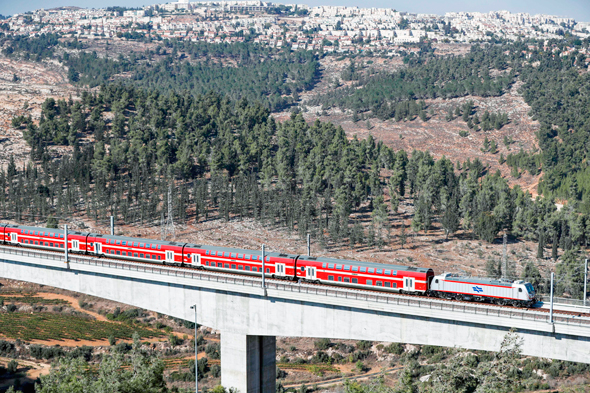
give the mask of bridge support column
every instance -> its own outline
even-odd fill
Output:
[[[241,393],[275,393],[276,389],[276,336],[254,336],[221,331],[221,384],[227,388],[235,388]]]

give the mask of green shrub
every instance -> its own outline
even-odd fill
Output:
[[[316,340],[314,343],[314,347],[319,350],[325,350],[329,348],[332,344],[330,339],[326,338],[321,338],[323,339]]]

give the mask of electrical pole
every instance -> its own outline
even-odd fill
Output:
[[[265,289],[266,289],[265,282],[265,246],[263,243],[262,248],[262,288]]]
[[[198,393],[198,361],[197,357],[198,353],[197,338],[197,307],[195,303],[194,305],[189,308],[194,309],[195,318],[194,320],[195,326],[194,331],[195,331],[194,335],[195,347],[194,345],[195,351],[195,393]]]
[[[508,278],[507,273],[507,237],[506,233],[504,233],[503,238],[503,252],[502,271],[502,278]]]
[[[164,225],[163,230],[162,240],[165,240],[167,238],[168,234],[172,234],[173,240],[175,239],[175,228],[173,219],[173,215],[172,196],[171,185],[168,189],[167,206],[167,216],[166,221]]]
[[[65,251],[65,263],[69,263],[68,254],[68,228],[67,224],[65,225],[64,226],[64,235],[65,247],[64,245]]]
[[[584,279],[584,286],[583,299],[583,303],[584,307],[586,306],[587,298],[587,284],[588,278],[587,280],[588,270],[588,259],[585,259]]]
[[[114,217],[112,216],[110,216],[110,235],[113,236],[114,236]]]
[[[310,243],[310,234],[307,234],[307,255],[310,256],[311,256]]]
[[[554,291],[553,287],[554,281],[554,274],[552,271],[551,275],[551,279],[550,298],[550,323],[553,324],[553,297]]]

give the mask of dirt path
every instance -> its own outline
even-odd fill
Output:
[[[72,307],[78,311],[93,316],[96,320],[106,322],[110,321],[106,317],[95,312],[90,311],[82,308],[79,304],[77,299],[73,297],[65,295],[60,294],[40,292],[36,295],[45,299],[52,300],[57,299],[64,300],[70,303],[71,307]]]
[[[29,368],[25,373],[28,379],[35,380],[41,375],[45,375],[50,373],[51,364],[32,361],[17,359],[19,370],[23,368]],[[14,378],[12,378],[7,380],[3,380],[0,384],[0,388],[8,387],[14,384]],[[4,357],[0,357],[0,364],[3,364],[5,366],[13,359]]]
[[[390,372],[400,370],[402,367],[398,367],[394,368],[389,368],[384,370],[374,371],[359,375],[355,376],[347,377],[337,377],[319,382],[311,383],[319,387],[333,385],[333,384],[342,383],[347,380],[360,381],[365,380],[371,377],[380,375],[384,372],[386,374]],[[291,383],[283,386],[286,388],[294,388],[298,387],[302,385],[302,383]]]

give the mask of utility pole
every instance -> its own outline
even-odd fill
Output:
[[[588,259],[585,259],[584,279],[584,286],[583,299],[583,303],[584,307],[586,306],[587,298],[587,294],[588,268]]]
[[[194,327],[195,354],[195,393],[198,393],[198,361],[197,356],[198,352],[197,339],[197,306],[195,303],[194,305],[189,307],[194,310],[194,315],[195,315],[194,319],[195,329]]]
[[[551,275],[551,279],[550,298],[550,323],[553,324],[553,297],[554,291],[553,287],[554,281],[554,274],[552,271]]]
[[[114,216],[110,216],[110,235],[113,236],[114,236]]]
[[[65,225],[64,226],[64,235],[65,247],[64,245],[65,251],[65,263],[67,264],[69,263],[68,252],[68,228],[67,224]]]
[[[265,246],[263,243],[262,248],[262,287],[265,291],[266,290],[265,279]]]
[[[502,278],[508,278],[507,273],[507,237],[506,233],[504,233],[503,238],[503,252],[502,271]]]
[[[173,219],[172,191],[170,185],[168,189],[167,206],[167,216],[166,221],[163,228],[162,240],[165,240],[169,234],[172,234],[173,241],[175,238],[175,227]]]
[[[311,256],[310,241],[310,234],[307,234],[307,255],[310,256]]]

